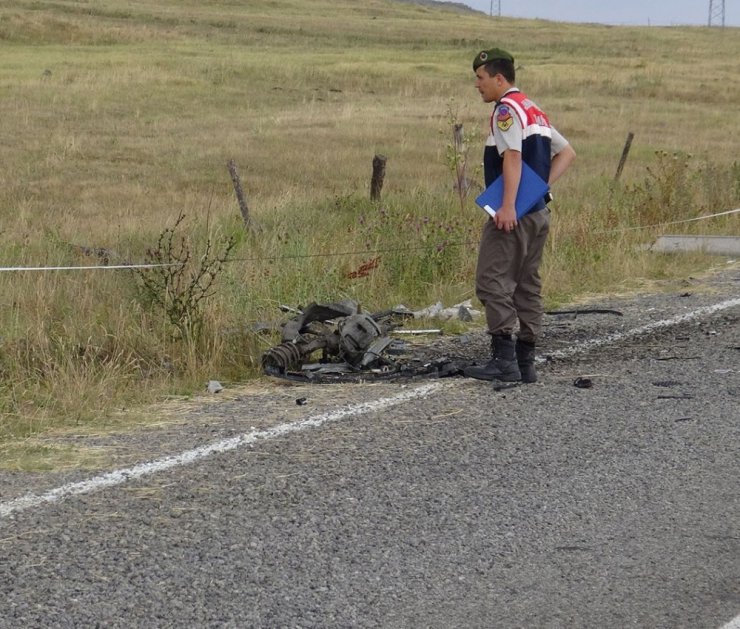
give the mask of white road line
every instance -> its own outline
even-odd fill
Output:
[[[740,629],[740,615],[738,615],[738,616],[726,624],[721,627],[720,629]]]
[[[188,465],[216,454],[225,452],[265,439],[270,439],[362,414],[390,408],[408,401],[428,397],[445,385],[441,382],[434,382],[403,392],[398,395],[348,407],[293,423],[286,423],[261,431],[255,431],[190,450],[177,455],[110,472],[84,481],[67,484],[40,494],[31,493],[0,504],[0,519],[43,504],[57,502],[67,497],[89,493],[107,487],[114,486],[173,468]],[[631,330],[584,342],[567,349],[549,353],[552,358],[564,358],[602,346],[671,326],[740,305],[740,298],[701,308],[669,319],[654,322]],[[726,629],[740,629],[732,623],[738,623],[735,618]]]
[[[624,332],[618,332],[599,338],[585,341],[565,349],[547,352],[547,356],[551,358],[567,358],[577,354],[584,353],[602,346],[616,343],[631,338],[637,337],[657,330],[673,326],[740,305],[740,298],[736,298],[694,310],[668,319],[656,321]],[[539,360],[547,360],[540,356]]]
[[[353,405],[293,423],[284,423],[265,430],[254,431],[186,451],[178,455],[140,464],[129,468],[117,470],[79,482],[70,483],[40,494],[30,493],[7,502],[0,503],[0,519],[43,504],[56,502],[68,497],[92,492],[102,488],[114,486],[170,469],[191,464],[215,454],[222,453],[263,440],[276,438],[287,434],[321,426],[326,423],[337,421],[364,414],[384,410],[408,401],[425,398],[444,386],[442,382],[436,381],[401,393],[397,395],[364,403]]]

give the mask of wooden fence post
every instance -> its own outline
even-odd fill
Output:
[[[615,183],[620,179],[621,174],[629,153],[632,141],[634,137],[634,133],[629,131],[626,141],[619,164],[614,179]]]
[[[381,193],[384,181],[386,164],[387,159],[385,155],[375,154],[372,164],[373,168],[370,191],[370,198],[374,201],[380,201]]]
[[[250,224],[249,212],[246,200],[244,196],[243,190],[238,172],[234,160],[230,159],[227,163],[227,165],[232,181],[242,217],[246,227]]]
[[[454,162],[456,182],[456,187],[462,206],[467,195],[470,185],[466,175],[467,157],[467,148],[465,144],[464,127],[462,123],[455,123],[453,130],[453,140]]]

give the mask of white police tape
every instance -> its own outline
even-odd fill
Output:
[[[169,264],[138,264],[116,265],[71,266],[30,267],[0,267],[0,272],[40,271],[84,270],[109,270],[132,269],[146,269],[167,267],[178,266],[182,265],[178,263],[173,263]]]
[[[132,269],[146,269],[178,266],[182,266],[181,262],[167,264],[105,265],[83,266],[24,267],[0,267],[0,272],[47,271],[85,270],[109,270]],[[722,212],[688,219],[656,224],[593,232],[595,234],[619,233],[629,231],[693,222],[733,214],[740,213],[740,208]],[[392,252],[399,251],[399,249],[382,249],[359,252],[324,253],[312,255],[290,256],[267,258],[262,258],[268,260],[275,260],[295,258],[321,257],[379,253],[380,252]],[[447,246],[453,246],[475,244],[476,241],[446,243]],[[261,258],[245,258],[231,261],[257,261]],[[428,248],[428,245],[418,248]]]
[[[704,220],[717,217],[739,213],[740,213],[740,208],[735,209],[709,215],[692,218],[655,224],[639,226],[594,232],[596,234],[618,233],[635,230],[646,229],[656,227],[661,227]]]

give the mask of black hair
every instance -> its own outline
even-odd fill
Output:
[[[514,84],[515,82],[515,67],[513,61],[506,59],[493,59],[485,64],[484,67],[485,71],[491,76],[495,76],[497,74],[501,74],[509,83]]]

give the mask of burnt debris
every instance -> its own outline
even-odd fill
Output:
[[[403,326],[404,322],[414,317],[414,313],[402,306],[376,313],[364,313],[357,302],[346,300],[341,302],[324,304],[312,303],[282,325],[281,343],[265,352],[262,357],[262,368],[266,375],[287,379],[320,383],[325,382],[360,381],[415,377],[445,377],[462,375],[462,370],[470,361],[441,357],[428,360],[414,353],[410,343],[390,336],[394,331]]]

